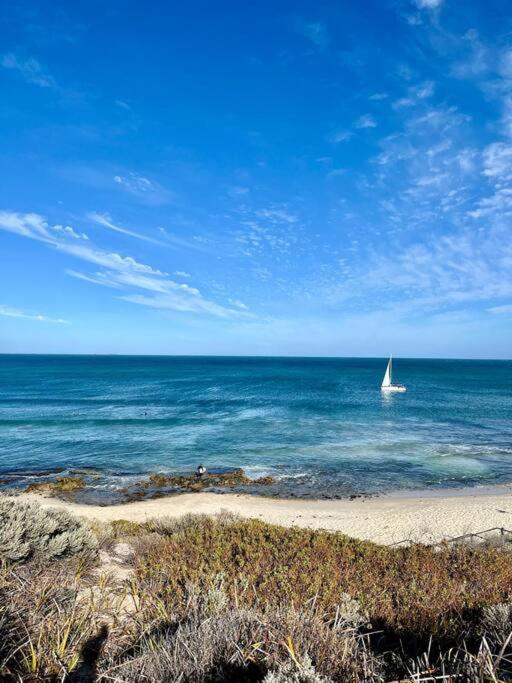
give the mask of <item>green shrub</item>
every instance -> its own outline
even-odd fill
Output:
[[[202,518],[195,524],[189,524],[163,537],[157,537],[140,551],[136,569],[141,588],[151,590],[172,612],[186,609],[186,589],[192,582],[203,589],[209,587],[216,576],[223,575],[225,591],[233,603],[248,607],[287,604],[303,605],[311,600],[332,617],[346,594],[360,603],[374,626],[395,633],[412,633],[418,636],[460,636],[469,618],[469,612],[509,600],[512,593],[512,565],[509,554],[495,549],[473,549],[462,547],[435,549],[419,545],[403,548],[390,548],[349,538],[339,533],[273,526],[256,520],[217,521],[213,518]]]
[[[58,558],[70,556],[83,551],[90,550],[96,547],[96,540],[89,528],[79,520],[65,511],[51,508],[42,508],[38,503],[19,501],[14,498],[6,497],[0,497],[0,558],[15,562],[24,562],[36,553],[40,553],[53,560]]]

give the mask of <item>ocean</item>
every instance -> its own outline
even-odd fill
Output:
[[[29,483],[80,470],[91,473],[90,487],[80,495],[89,502],[114,502],[119,491],[152,472],[187,473],[201,463],[216,473],[240,467],[252,478],[271,475],[275,483],[258,492],[276,496],[331,497],[444,487],[478,486],[512,482],[512,361],[395,359],[394,380],[407,385],[406,394],[382,395],[379,387],[388,359],[338,358],[282,358],[0,355],[0,481],[3,488],[24,487]]]

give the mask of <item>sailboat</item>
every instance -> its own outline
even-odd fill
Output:
[[[381,391],[386,393],[391,392],[406,392],[406,387],[402,384],[394,384],[392,381],[392,355],[389,359],[385,374],[381,386]]]

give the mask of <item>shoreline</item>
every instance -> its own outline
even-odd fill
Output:
[[[284,499],[236,493],[184,493],[152,499],[104,506],[70,502],[44,494],[20,493],[15,496],[21,500],[36,501],[45,507],[64,509],[82,517],[107,522],[121,519],[138,522],[164,517],[179,518],[188,514],[204,514],[211,515],[226,511],[245,517],[258,519],[273,524],[342,532],[349,536],[385,544],[391,544],[409,540],[432,543],[473,532],[478,532],[495,527],[512,528],[512,485],[498,485],[474,489],[443,489],[413,492],[395,492],[377,497],[349,499]]]

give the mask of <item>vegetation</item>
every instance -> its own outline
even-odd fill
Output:
[[[0,558],[13,562],[25,561],[35,554],[39,553],[52,560],[56,558],[65,557],[92,550],[96,544],[96,540],[89,528],[65,511],[53,509],[44,509],[35,503],[19,502],[12,498],[0,497]]]
[[[196,682],[205,681],[249,681],[269,683],[330,683],[338,681],[451,680],[479,682],[509,680],[512,673],[512,563],[509,551],[492,548],[388,548],[326,532],[283,528],[222,514],[215,518],[193,516],[177,520],[158,520],[140,524],[122,521],[93,527],[99,552],[91,553],[90,543],[74,555],[54,554],[40,545],[20,561],[0,546],[0,681]],[[1,501],[0,528],[28,514],[23,504]]]

